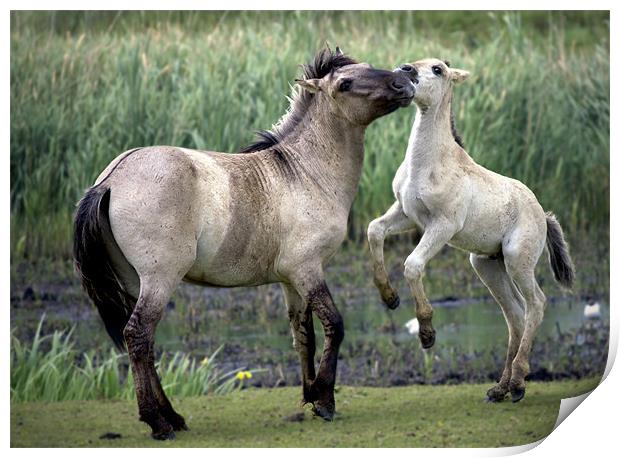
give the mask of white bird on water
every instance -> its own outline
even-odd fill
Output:
[[[586,319],[601,319],[601,309],[600,305],[597,300],[589,299],[585,306],[583,314]]]
[[[418,318],[414,318],[405,323],[405,327],[406,327],[409,334],[416,335],[419,333],[419,323],[417,319]]]

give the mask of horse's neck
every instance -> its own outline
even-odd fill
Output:
[[[418,107],[411,132],[406,155],[406,160],[411,171],[421,172],[426,169],[432,169],[439,165],[446,166],[453,158],[453,154],[456,142],[452,133],[450,121],[451,106],[449,95],[439,105],[425,109]]]
[[[344,119],[333,115],[325,116],[327,109],[322,109],[319,103],[315,103],[309,110],[297,129],[295,137],[290,144],[302,169],[330,196],[335,196],[349,209],[356,193],[362,169],[364,156],[364,127],[353,125]]]

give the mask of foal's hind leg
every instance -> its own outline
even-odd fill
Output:
[[[312,402],[310,389],[315,377],[314,354],[315,356],[315,336],[312,317],[312,311],[309,305],[298,293],[293,287],[287,284],[282,284],[283,289],[285,296],[294,343],[294,347],[298,352],[300,359],[302,375],[303,393],[302,404]]]
[[[371,255],[373,260],[374,282],[380,293],[382,300],[390,309],[394,309],[398,307],[400,300],[397,292],[390,283],[388,274],[385,267],[383,247],[385,238],[389,235],[401,233],[415,229],[415,225],[403,212],[400,204],[397,200],[384,215],[372,221],[369,225],[367,233]]]
[[[487,399],[493,402],[502,401],[508,392],[512,371],[512,362],[517,353],[524,329],[523,305],[523,299],[507,273],[502,259],[492,259],[486,256],[478,256],[472,253],[470,257],[471,264],[481,280],[489,290],[502,309],[509,331],[508,350],[504,369],[498,384],[487,391]]]
[[[536,263],[542,251],[542,243],[515,243],[508,247],[504,247],[505,264],[507,272],[522,294],[525,301],[525,327],[517,353],[512,364],[512,372],[509,386],[513,403],[521,400],[525,394],[525,378],[529,373],[529,357],[535,335],[543,319],[546,298],[536,281],[534,271]]]

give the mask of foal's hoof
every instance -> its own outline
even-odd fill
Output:
[[[434,345],[436,337],[436,331],[434,330],[426,331],[428,330],[420,330],[419,336],[421,344],[423,348],[424,349],[428,349],[432,347]]]
[[[519,402],[524,397],[525,393],[525,389],[524,387],[522,388],[512,388],[511,391],[511,399],[513,403]]]
[[[333,405],[323,406],[319,404],[314,404],[312,410],[315,415],[320,417],[327,421],[333,421],[335,406]]]
[[[508,391],[497,386],[495,386],[487,391],[486,396],[485,402],[496,403],[504,401]]]
[[[393,310],[397,308],[400,304],[400,297],[396,294],[394,297],[387,300],[384,300],[385,305],[390,309]]]

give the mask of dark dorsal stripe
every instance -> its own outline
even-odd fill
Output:
[[[307,111],[315,95],[304,89],[294,90],[290,107],[288,111],[272,129],[257,132],[258,140],[242,149],[240,153],[246,153],[259,151],[267,149],[279,143],[300,123]],[[333,52],[328,46],[317,53],[312,62],[303,66],[303,79],[319,79],[324,77],[336,69],[347,65],[356,64],[355,60],[345,55],[338,52]]]

